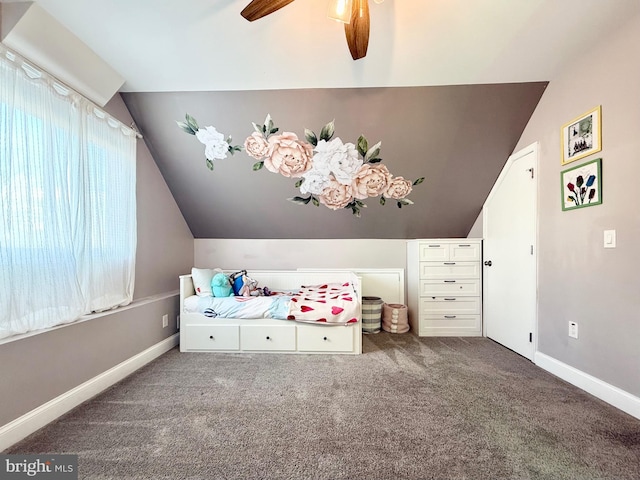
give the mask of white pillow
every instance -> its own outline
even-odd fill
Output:
[[[211,283],[213,276],[218,273],[222,273],[222,270],[218,268],[214,269],[208,269],[192,268],[191,273],[195,291],[198,296],[204,297],[208,297],[213,296],[211,288]]]

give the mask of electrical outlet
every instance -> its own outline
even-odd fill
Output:
[[[163,328],[169,327],[168,326],[168,314],[164,314],[162,318],[162,324]]]
[[[577,339],[578,337],[578,324],[575,322],[569,322],[569,331],[568,335],[573,338]]]

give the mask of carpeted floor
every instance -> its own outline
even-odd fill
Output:
[[[363,356],[182,353],[172,350],[107,391],[11,448],[7,453],[78,453],[80,479],[557,479],[640,479],[640,421],[539,369],[530,362],[485,338],[425,338],[381,332],[363,337]]]

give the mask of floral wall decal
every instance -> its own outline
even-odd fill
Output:
[[[237,151],[241,151],[241,147],[231,145],[232,137],[225,138],[223,134],[217,131],[215,127],[211,126],[200,128],[194,118],[187,113],[185,116],[185,122],[177,121],[178,126],[187,133],[195,136],[201,143],[205,145],[205,151],[206,165],[210,170],[214,169],[213,161],[226,158],[228,152],[232,155]]]
[[[309,129],[304,130],[304,141],[292,132],[279,133],[279,129],[268,114],[262,126],[253,122],[254,131],[245,139],[244,148],[248,155],[258,161],[253,166],[254,172],[263,169],[297,180],[295,185],[302,195],[287,199],[297,204],[323,206],[333,210],[350,209],[354,215],[361,217],[361,209],[366,207],[364,200],[371,197],[379,197],[380,205],[385,205],[388,200],[393,200],[399,208],[414,204],[407,197],[415,186],[424,182],[424,176],[412,181],[392,175],[380,157],[381,141],[371,146],[363,134],[359,137],[356,144],[342,141],[338,136],[334,138],[335,126],[333,121],[323,126],[319,136]],[[227,139],[213,127],[199,128],[194,118],[187,114],[186,121],[177,123],[185,132],[195,135],[204,144],[208,167],[213,171],[213,160],[226,158],[226,154],[240,151],[241,147],[231,145],[231,137]]]

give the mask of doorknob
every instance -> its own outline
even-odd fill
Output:
[[[485,261],[484,264],[486,266],[492,266],[492,261],[488,260],[490,261]]]

